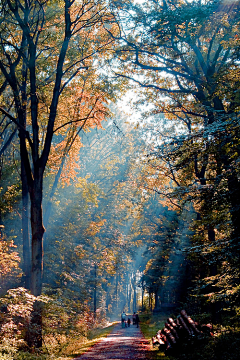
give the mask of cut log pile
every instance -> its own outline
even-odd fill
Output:
[[[213,336],[212,331],[212,324],[205,324],[201,325],[197,322],[193,321],[190,316],[188,316],[185,310],[182,310],[179,316],[174,321],[172,318],[168,318],[164,328],[158,331],[155,337],[152,338],[152,342],[154,346],[159,346],[159,350],[163,351],[166,353],[176,350],[183,344],[188,344],[190,341],[193,342],[204,338]]]

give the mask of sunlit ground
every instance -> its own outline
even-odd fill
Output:
[[[57,358],[59,360],[65,360],[79,356],[87,351],[87,350],[93,346],[97,343],[104,340],[107,336],[113,330],[117,323],[118,322],[111,322],[113,323],[108,323],[106,327],[100,329],[96,329],[91,332],[88,337],[89,338],[83,338],[80,340],[79,338],[71,339],[64,350],[62,356]]]

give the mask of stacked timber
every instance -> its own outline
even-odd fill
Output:
[[[194,342],[201,339],[212,336],[212,324],[207,324],[201,325],[193,320],[188,315],[185,310],[181,310],[180,315],[174,320],[170,317],[165,324],[165,327],[157,332],[156,336],[152,338],[153,345],[159,346],[159,350],[163,351],[166,353],[179,349],[183,344],[187,344],[190,342]]]

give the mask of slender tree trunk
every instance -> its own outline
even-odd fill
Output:
[[[96,318],[97,301],[97,265],[95,262],[94,267],[94,317]]]
[[[105,306],[106,310],[106,314],[110,313],[109,312],[110,297],[109,290],[109,286],[107,285],[106,288],[106,308]],[[107,280],[107,283],[109,282],[108,278]]]
[[[237,174],[235,170],[233,170],[231,175],[228,178],[228,185],[229,195],[231,206],[231,212],[230,210],[233,227],[233,244],[237,247],[233,249],[234,254],[237,255],[237,261],[239,264],[240,256],[239,242],[240,238],[240,183]]]
[[[142,311],[144,308],[144,291],[145,293],[144,287],[142,287]]]
[[[128,287],[129,285],[128,298],[128,310],[131,311],[131,294],[132,296],[131,292],[132,288],[131,290],[131,284],[129,281]]]
[[[116,311],[118,311],[118,275],[116,272],[116,277],[115,292],[116,306]]]
[[[129,313],[129,306],[128,308],[129,302],[129,282],[128,284],[129,281],[128,276],[127,274],[126,283],[126,298],[127,310]]]
[[[158,295],[158,290],[156,290],[155,293],[155,303],[154,310],[158,310],[159,306]]]
[[[136,288],[136,283],[135,281],[136,277],[134,277],[133,282],[133,312],[136,312],[137,304]]]

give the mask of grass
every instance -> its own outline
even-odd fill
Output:
[[[151,342],[152,337],[156,335],[157,331],[163,328],[167,318],[170,315],[163,314],[157,313],[159,314],[144,313],[140,315],[140,327],[143,334],[145,338],[149,340]],[[151,346],[151,348],[148,354],[148,359],[151,360],[170,360],[173,359],[169,357],[164,354],[164,352],[160,352],[157,347],[155,347]]]

